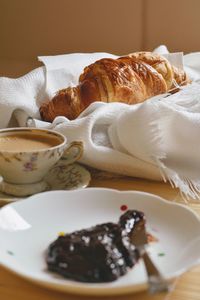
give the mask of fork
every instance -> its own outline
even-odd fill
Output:
[[[149,293],[153,294],[161,292],[168,292],[172,290],[172,282],[169,281],[165,279],[157,268],[154,264],[146,250],[146,246],[148,245],[148,241],[146,231],[144,226],[142,225],[143,226],[138,226],[131,236],[131,241],[135,246],[138,251],[140,256],[143,260],[148,278],[148,289]]]

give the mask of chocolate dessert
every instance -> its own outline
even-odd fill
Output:
[[[104,223],[90,228],[77,231],[59,237],[49,246],[46,259],[49,270],[56,272],[69,279],[84,282],[106,282],[113,281],[127,272],[129,268],[133,267],[139,258],[139,253],[132,243],[130,238],[136,230],[139,230],[145,226],[145,218],[144,213],[134,210],[127,210],[120,218],[118,223]]]

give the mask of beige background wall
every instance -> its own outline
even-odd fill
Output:
[[[159,44],[166,44],[170,51],[182,51],[187,52],[200,50],[200,0],[170,0],[166,1],[162,0],[0,0],[0,76],[9,76],[14,77],[22,75],[41,64],[37,60],[37,56],[42,55],[51,55],[75,52],[85,52],[102,51],[114,53],[120,55],[140,50],[151,50]]]

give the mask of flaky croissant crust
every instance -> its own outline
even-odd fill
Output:
[[[64,116],[70,119],[74,119],[87,107],[94,101],[113,102],[121,102],[129,104],[133,104],[141,102],[155,95],[161,94],[173,88],[175,82],[179,84],[187,83],[189,81],[185,73],[175,68],[162,56],[148,52],[136,52],[120,58],[116,59],[107,58],[101,59],[90,65],[85,68],[79,79],[79,84],[75,87],[69,87],[58,92],[54,98],[49,102],[42,104],[40,110],[41,118],[46,121],[52,122],[56,116]]]

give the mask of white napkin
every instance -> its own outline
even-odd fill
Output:
[[[13,112],[17,110],[16,117],[20,126],[24,126],[28,115],[33,117],[35,121],[35,126],[50,128],[64,133],[68,138],[69,142],[73,140],[80,140],[84,142],[85,150],[81,162],[99,169],[127,175],[157,180],[167,179],[187,195],[196,197],[199,189],[199,183],[197,171],[200,161],[194,150],[200,148],[198,139],[200,112],[199,106],[200,100],[200,85],[195,83],[185,88],[180,92],[167,98],[163,95],[155,97],[141,104],[131,106],[120,103],[103,103],[97,102],[90,105],[76,120],[70,121],[63,117],[57,117],[52,124],[40,121],[38,109],[42,102],[49,98],[59,89],[67,86],[76,84],[83,67],[102,57],[117,57],[111,54],[99,53],[95,54],[75,54],[51,57],[39,57],[44,62],[46,67],[39,68],[18,79],[0,78],[0,128],[14,125]],[[199,63],[200,53],[184,56],[184,67],[188,69],[188,74],[197,82],[200,78],[200,68]],[[183,163],[186,159],[194,167],[189,169]],[[163,51],[163,46],[155,51]],[[76,61],[76,68],[71,67]],[[59,69],[63,64],[66,68]],[[22,116],[24,110],[26,115]]]
[[[8,126],[15,126],[15,121],[12,117],[13,112],[17,109],[22,109],[32,117],[39,119],[40,117],[39,112],[39,108],[42,102],[52,98],[57,91],[68,86],[77,84],[78,78],[84,67],[101,58],[105,57],[116,58],[117,56],[107,53],[85,53],[83,54],[70,54],[53,56],[39,57],[39,60],[44,62],[45,67],[41,67],[34,70],[22,77],[15,79],[3,77],[0,77],[0,128],[4,128]]]
[[[75,53],[63,55],[49,56],[41,56],[37,58],[44,63],[46,70],[46,80],[45,87],[48,97],[52,98],[56,92],[60,89],[70,86],[77,86],[79,77],[83,70],[85,66],[89,65],[98,60],[105,57],[110,58],[117,58],[117,56],[112,54],[98,52],[100,53]]]
[[[199,174],[200,166],[200,141],[199,137],[200,127],[200,85],[195,83],[183,88],[180,92],[170,96],[161,96],[150,99],[141,104],[133,105],[129,105],[121,103],[107,103],[96,102],[89,106],[76,120],[70,121],[63,117],[57,117],[52,124],[48,124],[47,128],[53,129],[66,135],[69,141],[80,140],[84,142],[85,150],[84,155],[81,161],[87,165],[103,170],[115,172],[121,174],[155,180],[161,180],[170,181],[172,185],[179,188],[187,196],[198,198],[198,193],[200,189],[200,178]],[[36,120],[36,126],[40,127],[45,124]]]
[[[15,109],[21,109],[27,112],[31,117],[39,118],[39,112],[38,108],[43,100],[46,96],[45,89],[45,67],[41,67],[36,69],[24,76],[16,79],[8,78],[4,77],[0,77],[0,128],[5,128],[10,125],[12,126],[13,122],[11,117]]]
[[[70,121],[63,117],[57,117],[51,125],[50,123],[47,128],[56,130],[62,133],[68,137],[68,141],[79,140],[83,141],[85,150],[81,162],[85,164],[99,169],[113,172],[126,175],[156,180],[161,180],[161,176],[157,167],[151,163],[142,161],[139,157],[132,156],[124,151],[118,150],[113,147],[109,134],[109,128],[117,119],[121,112],[128,112],[130,108],[130,105],[119,103],[109,103],[95,102],[82,113],[76,120]],[[36,125],[41,127],[41,123],[38,124],[36,120]]]

